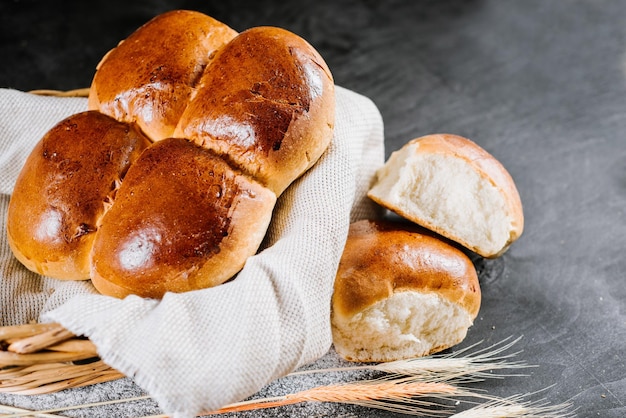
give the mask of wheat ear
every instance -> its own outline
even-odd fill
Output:
[[[296,375],[363,370],[369,370],[419,377],[425,380],[431,380],[435,379],[444,381],[469,382],[485,380],[487,378],[500,378],[504,376],[492,371],[508,369],[519,369],[533,367],[522,362],[509,360],[519,354],[519,351],[503,354],[515,345],[522,337],[513,340],[509,337],[493,345],[468,353],[478,347],[482,341],[450,354],[435,355],[375,364],[367,364],[345,367],[297,371],[289,375]]]
[[[544,400],[532,402],[524,400],[524,396],[518,395],[500,399],[495,399],[467,410],[454,414],[449,418],[569,418],[574,417],[574,412],[571,405],[567,403],[551,405]]]
[[[479,396],[449,384],[438,382],[425,382],[404,376],[392,378],[384,378],[364,381],[322,386],[282,396],[245,401],[228,405],[216,411],[203,412],[198,416],[272,408],[306,402],[323,402],[352,404],[406,414],[425,416],[447,416],[452,412],[442,409],[442,404],[433,401],[437,399],[442,400],[460,396]],[[149,396],[56,408],[38,411],[17,413],[10,416],[14,417],[22,417],[36,414],[53,413],[140,400],[150,399]],[[169,415],[154,415],[146,418],[165,418]]]
[[[351,404],[406,414],[428,416],[447,415],[446,411],[433,409],[434,405],[441,408],[441,404],[433,402],[434,398],[449,399],[456,396],[473,396],[467,391],[446,383],[436,382],[426,382],[409,377],[397,377],[395,378],[384,378],[351,383],[329,385],[317,387],[285,396],[240,402],[226,406],[218,410],[205,413],[209,415],[277,407],[306,402],[322,402]]]

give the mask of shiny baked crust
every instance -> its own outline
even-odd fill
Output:
[[[329,145],[334,128],[334,85],[330,70],[315,49],[299,36],[283,29],[271,27],[255,27],[240,34],[217,53],[199,82],[197,93],[180,119],[174,136],[187,138],[215,151],[280,195],[289,184],[315,162]]]
[[[71,116],[60,122],[40,140],[29,156],[16,182],[9,205],[7,224],[8,242],[16,257],[31,270],[41,274],[61,279],[89,279],[88,255],[96,232],[106,211],[113,203],[117,189],[130,166],[150,144],[149,140],[132,126],[117,121],[101,113],[89,111]]]
[[[276,198],[272,192],[234,170],[212,152],[186,140],[170,138],[160,141],[145,151],[131,167],[116,197],[114,205],[106,214],[96,235],[92,253],[92,281],[100,292],[120,297],[133,294],[145,297],[160,297],[166,290],[180,292],[215,286],[227,280],[240,270],[248,257],[255,253],[263,238],[270,221]]]
[[[406,224],[369,220],[356,222],[351,225],[348,239],[338,268],[333,299],[333,309],[336,315],[353,316],[365,308],[392,295],[396,292],[411,290],[426,292],[435,291],[440,295],[462,306],[475,319],[480,307],[481,293],[476,271],[471,261],[464,253],[441,240]]]
[[[41,187],[34,177],[55,178],[64,175],[60,166],[51,165],[41,168],[31,162],[25,166],[14,195],[14,225],[29,225],[12,229],[10,240],[18,258],[32,271],[65,279],[91,279],[100,293],[120,297],[132,294],[158,299],[168,291],[181,292],[218,285],[233,277],[258,249],[268,227],[278,195],[316,162],[330,144],[334,128],[335,102],[333,79],[327,65],[311,45],[290,31],[271,27],[251,28],[240,35],[222,23],[198,12],[175,10],[153,18],[110,51],[99,64],[90,89],[88,104],[91,114],[115,122],[118,130],[137,133],[142,139],[142,147],[118,175],[112,177],[98,169],[109,154],[80,153],[81,148],[100,138],[85,131],[72,159],[85,160],[85,166],[102,181],[104,192],[86,190],[90,184],[52,183],[61,206],[82,208],[97,199],[100,206],[85,219],[71,211],[72,223],[62,239],[34,242],[29,237],[31,232],[48,228],[51,223],[40,213],[47,213],[37,199],[22,196]],[[73,176],[78,183],[90,178],[83,173]],[[67,239],[78,227],[80,239]],[[109,153],[117,158],[120,150],[112,146]],[[21,209],[35,201],[29,212]]]
[[[154,141],[170,137],[195,90],[196,84],[216,51],[236,36],[237,32],[221,22],[199,12],[187,10],[174,10],[157,16],[139,28],[105,55],[98,65],[90,90],[88,105],[90,110],[97,110],[121,121],[135,123]]]
[[[337,272],[332,299],[331,321],[335,348],[341,356],[351,361],[389,361],[432,354],[459,343],[478,314],[481,302],[481,291],[476,271],[470,259],[460,250],[427,231],[409,223],[362,220],[352,224]]]

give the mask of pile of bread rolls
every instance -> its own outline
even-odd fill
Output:
[[[394,152],[377,173],[377,177],[367,196],[374,201],[403,218],[404,222],[365,220],[352,224],[337,274],[332,302],[331,320],[334,344],[337,352],[348,360],[370,362],[390,361],[428,355],[456,345],[464,339],[480,309],[481,292],[475,267],[467,254],[467,250],[488,258],[499,257],[522,234],[524,221],[520,197],[512,178],[505,168],[494,157],[471,140],[455,135],[440,134],[416,138]]]
[[[309,43],[289,31],[272,27],[254,27],[239,34],[219,21],[196,11],[177,10],[155,17],[110,51],[98,65],[89,93],[88,110],[61,121],[42,138],[28,158],[18,178],[9,206],[7,231],[9,244],[16,257],[31,271],[59,279],[91,280],[99,292],[120,298],[130,294],[159,299],[166,292],[181,292],[218,285],[233,277],[242,268],[247,258],[257,251],[266,232],[277,197],[298,177],[315,164],[329,145],[333,133],[335,109],[333,78],[324,60]]]
[[[277,199],[292,182],[315,164],[332,140],[335,110],[333,78],[325,62],[312,46],[293,33],[274,27],[255,27],[239,34],[224,24],[198,12],[177,10],[155,17],[110,51],[98,65],[89,93],[88,110],[68,117],[50,130],[33,149],[18,178],[10,201],[7,228],[9,244],[16,257],[31,271],[63,280],[91,280],[99,292],[120,298],[132,294],[150,298],[218,285],[232,278],[261,246]],[[371,199],[411,222],[363,221],[352,224],[337,274],[332,302],[331,320],[335,349],[346,359],[358,361],[386,361],[425,355],[442,350],[462,341],[480,309],[481,296],[477,273],[470,259],[457,245],[485,257],[499,257],[523,232],[522,204],[511,176],[496,159],[473,142],[455,135],[431,135],[413,140],[391,155],[368,194]]]

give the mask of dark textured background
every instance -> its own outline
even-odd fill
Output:
[[[626,3],[621,1],[495,0],[423,1],[302,1],[294,2],[152,1],[1,1],[0,6],[0,86],[22,90],[87,88],[99,59],[120,40],[156,14],[179,7],[203,11],[240,31],[252,26],[275,25],[294,31],[312,43],[326,59],[337,83],[372,98],[384,117],[387,155],[412,138],[428,133],[447,132],[468,136],[497,157],[514,177],[523,201],[526,220],[525,235],[500,259],[488,261],[476,259],[483,290],[483,307],[463,346],[482,340],[490,344],[511,336],[524,338],[515,346],[523,351],[518,358],[539,367],[527,370],[529,377],[514,377],[483,383],[480,387],[501,396],[545,390],[537,395],[553,403],[572,402],[580,417],[626,417],[626,214]],[[289,416],[364,416],[366,409],[307,405],[268,413]],[[267,393],[280,391],[282,383],[272,386]],[[130,408],[123,414],[132,415],[138,411]]]

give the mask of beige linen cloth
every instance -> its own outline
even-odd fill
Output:
[[[154,398],[165,413],[182,418],[247,398],[271,381],[323,356],[331,346],[330,305],[334,276],[351,221],[377,216],[377,210],[365,195],[376,171],[384,162],[383,125],[380,113],[371,100],[347,89],[336,87],[336,127],[332,144],[316,166],[295,182],[279,199],[264,244],[258,254],[250,258],[235,280],[213,288],[180,294],[168,294],[160,301],[131,296],[121,300],[97,294],[89,282],[60,281],[30,273],[15,260],[7,244],[5,224],[7,207],[16,178],[27,155],[48,129],[65,117],[87,109],[86,98],[43,97],[8,89],[0,89],[0,205],[2,228],[0,247],[0,325],[22,324],[31,321],[57,321],[76,334],[86,335],[95,343],[103,360],[131,378]]]

